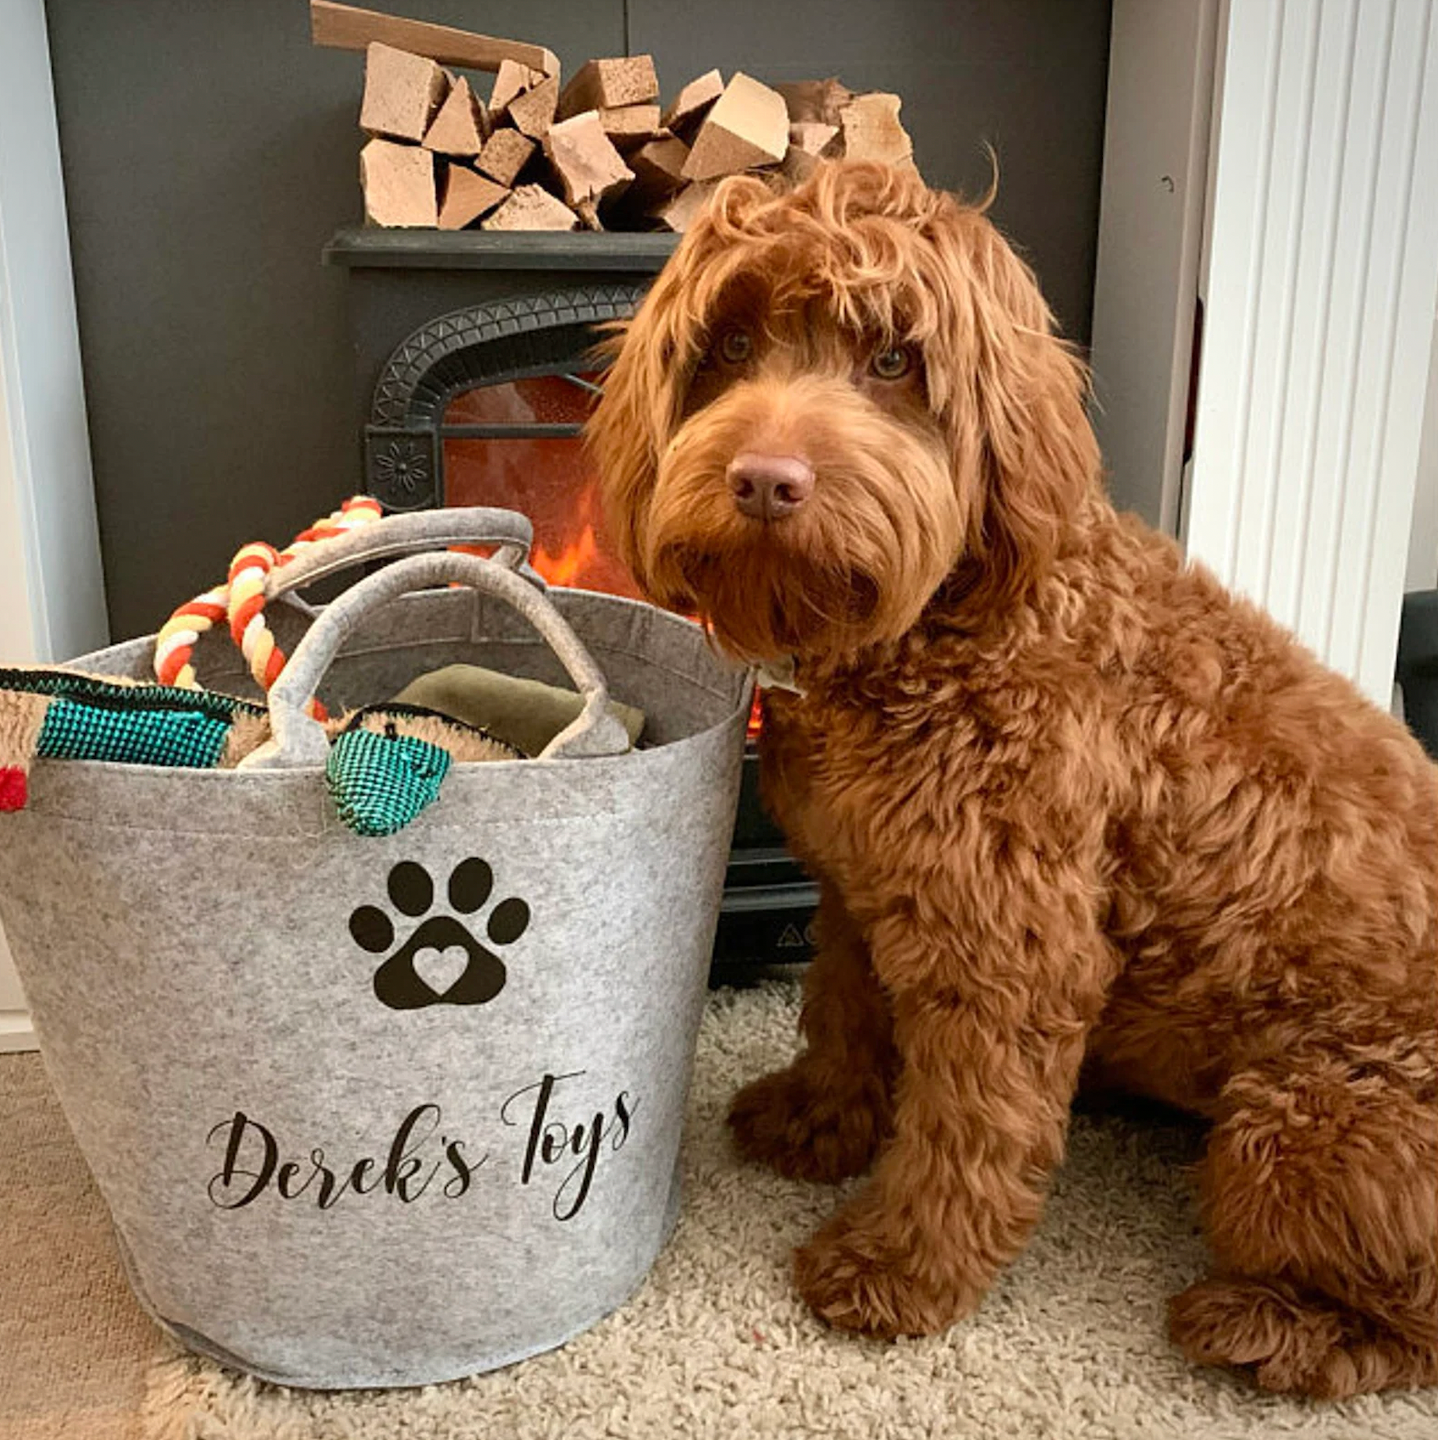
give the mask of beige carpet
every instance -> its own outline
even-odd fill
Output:
[[[157,1352],[156,1333],[121,1279],[105,1208],[76,1149],[37,1056],[0,1054],[0,1440],[137,1440],[146,1372]]]
[[[789,984],[715,995],[704,1027],[686,1144],[688,1196],[678,1233],[639,1295],[624,1309],[564,1349],[496,1374],[420,1391],[310,1394],[255,1383],[132,1332],[135,1355],[153,1347],[137,1432],[145,1440],[595,1440],[674,1436],[739,1440],[821,1436],[873,1440],[1105,1437],[1222,1440],[1299,1435],[1320,1440],[1436,1440],[1438,1392],[1364,1399],[1334,1408],[1261,1396],[1239,1377],[1191,1368],[1170,1350],[1161,1332],[1164,1298],[1204,1269],[1185,1168],[1198,1154],[1199,1134],[1180,1123],[1113,1118],[1076,1120],[1069,1158],[1036,1241],[973,1318],[943,1338],[888,1345],[829,1334],[807,1315],[787,1288],[789,1250],[834,1205],[836,1194],[738,1166],[726,1144],[721,1117],[727,1097],[740,1082],[784,1060],[793,1049],[797,996]],[[45,1131],[20,1113],[36,1103],[12,1083],[0,1091],[0,1257],[7,1284],[27,1244],[25,1218],[61,1209],[71,1216],[67,1273],[91,1270],[96,1311],[86,1324],[85,1294],[26,1265],[34,1336],[22,1335],[22,1351],[54,1377],[94,1362],[113,1342],[116,1272],[91,1194],[70,1163],[68,1188],[45,1203],[15,1199],[36,1182],[34,1147]],[[51,1432],[20,1429],[0,1403],[3,1440]],[[51,1380],[57,1405],[68,1382]],[[111,1412],[123,1412],[122,1381]]]

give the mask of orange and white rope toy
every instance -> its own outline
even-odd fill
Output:
[[[262,541],[243,545],[231,562],[226,583],[201,594],[177,609],[161,628],[156,639],[154,671],[161,684],[200,689],[192,662],[193,650],[201,635],[221,621],[226,622],[255,682],[267,693],[281,672],[286,660],[264,618],[266,576],[276,567],[284,565],[308,547],[378,520],[383,514],[378,500],[361,494],[350,498],[336,511],[299,534],[282,552]],[[310,703],[316,718],[324,718],[323,708],[317,700]]]

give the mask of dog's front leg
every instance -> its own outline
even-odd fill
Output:
[[[796,1254],[796,1283],[807,1303],[830,1324],[883,1336],[935,1333],[974,1309],[1000,1269],[1020,1252],[1041,1211],[1048,1173],[1060,1159],[1087,1033],[1097,1018],[1112,969],[1107,945],[1083,915],[1082,895],[1035,897],[1037,910],[1011,899],[974,934],[955,923],[883,923],[872,936],[875,967],[890,994],[901,1071],[896,1087],[893,1132],[880,1152],[871,1181]]]
[[[832,882],[823,881],[816,921],[816,954],[805,974],[805,996],[800,1025],[808,1045],[792,1065],[745,1085],[732,1102],[728,1120],[740,1153],[793,1178],[831,1182],[863,1173],[890,1127],[892,1086],[897,1069],[887,1000],[873,973],[867,945]]]

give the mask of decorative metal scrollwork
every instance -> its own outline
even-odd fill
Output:
[[[386,362],[376,386],[364,446],[366,487],[390,510],[414,510],[443,504],[443,453],[439,434],[446,409],[454,394],[482,385],[500,384],[529,375],[566,372],[581,362],[595,341],[594,326],[630,316],[644,293],[643,285],[613,284],[569,289],[477,305],[436,317],[407,337]]]

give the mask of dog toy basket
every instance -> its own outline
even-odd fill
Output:
[[[621,1304],[641,1283],[675,1221],[681,1123],[738,791],[750,681],[722,664],[697,626],[639,603],[580,591],[547,591],[528,568],[529,522],[509,512],[446,510],[382,520],[311,549],[265,579],[275,598],[346,565],[400,555],[319,609],[287,596],[269,611],[288,662],[268,696],[269,739],[230,770],[39,758],[24,809],[0,816],[0,910],[58,1097],[111,1212],[132,1287],[154,1319],[189,1347],[269,1380],[305,1387],[414,1386],[495,1368],[563,1343]],[[397,694],[417,677],[456,664],[579,688],[583,711],[538,758],[450,765],[432,801],[392,835],[360,835],[338,819],[327,769],[332,745],[310,702],[318,694],[330,714]],[[212,690],[263,702],[243,659],[214,634],[198,641],[193,662]],[[142,679],[155,653],[153,636],[73,661],[91,676]],[[646,716],[637,749],[607,707],[609,692]],[[444,547],[497,543],[493,561]]]

